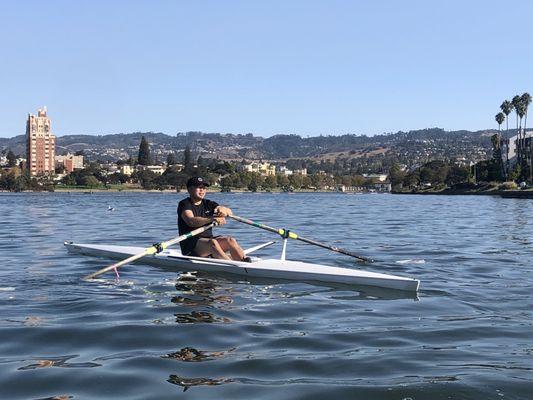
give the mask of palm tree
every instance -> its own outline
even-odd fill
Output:
[[[527,114],[528,108],[532,101],[532,98],[530,94],[526,92],[527,93],[523,93],[521,97],[521,101],[524,108],[525,114],[524,127],[524,131],[526,130],[527,118]]]
[[[506,164],[505,168],[506,170],[506,174],[504,175],[508,176],[509,170],[509,130],[508,126],[509,120],[509,115],[512,111],[513,110],[513,106],[511,102],[507,100],[506,100],[501,104],[500,108],[505,115],[506,119],[506,144],[507,142],[506,149]]]
[[[518,111],[520,107],[521,103],[521,97],[518,95],[516,95],[512,98],[511,103],[516,114],[516,122],[517,134],[519,133],[518,130]]]
[[[504,121],[505,120],[505,116],[503,112],[499,112],[499,113],[495,115],[495,119],[498,124],[499,128],[499,134],[501,134],[501,125]]]
[[[526,92],[522,94],[521,99],[522,104],[524,108],[525,115],[524,124],[524,142],[526,138],[527,119],[528,109],[528,108],[532,101],[532,96],[528,93]],[[530,180],[533,184],[533,136],[530,140],[530,151],[529,160]]]
[[[522,164],[524,160],[525,159],[524,154],[524,148],[525,134],[523,129],[522,128],[522,121],[526,113],[526,106],[521,100],[518,105],[518,107],[516,110],[517,115],[519,118],[519,156],[519,160]]]
[[[513,106],[511,102],[507,100],[506,100],[501,104],[500,108],[505,115],[506,119],[506,131],[508,131],[508,117],[511,112],[512,112],[513,108]]]
[[[521,156],[521,122],[523,115],[521,116],[523,108],[521,96],[515,95],[511,101],[512,104],[515,111],[516,117],[517,140],[516,152],[517,160],[520,164]],[[519,118],[520,120],[520,127],[519,124]]]
[[[502,175],[505,176],[505,172],[501,153],[501,125],[504,121],[506,119],[504,113],[500,112],[495,115],[495,119],[498,124],[499,133],[498,134],[497,146],[493,146],[495,147],[495,156],[497,156],[498,160],[497,160],[500,165],[501,165]]]

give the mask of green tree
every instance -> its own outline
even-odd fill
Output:
[[[303,186],[303,178],[302,176],[297,174],[294,174],[289,176],[289,184],[294,187],[294,189],[298,190],[299,189]]]
[[[11,168],[16,166],[16,160],[17,158],[15,154],[10,150],[8,150],[6,157],[8,162],[7,166]]]
[[[270,175],[266,177],[263,183],[264,188],[268,190],[273,189],[276,187],[277,183],[276,176],[274,175]]]
[[[521,96],[515,95],[511,102],[513,106],[516,116],[516,128],[517,132],[518,144],[516,148],[518,164],[522,162],[522,150],[521,146],[522,142],[521,143],[522,132],[521,127],[522,119],[525,114],[524,106],[522,100]]]
[[[226,175],[228,176],[224,176],[221,180],[221,183],[222,191],[230,191],[232,186],[233,186],[233,180],[231,175]]]
[[[153,172],[149,170],[143,170],[136,172],[135,176],[142,187],[143,189],[150,190],[154,189],[156,186],[156,181],[157,175]]]
[[[421,180],[420,177],[420,172],[418,171],[412,171],[408,173],[407,173],[405,178],[403,184],[405,187],[412,188],[419,185]]]
[[[528,108],[532,101],[532,98],[530,94],[526,92],[522,94],[521,99],[522,105],[524,109],[524,115],[525,119],[524,120],[524,131],[526,130],[527,122],[527,120]]]
[[[505,115],[506,129],[506,135],[504,139],[509,140],[510,135],[509,134],[509,115],[512,111],[513,109],[513,105],[510,101],[506,100],[501,104],[500,108],[504,114]],[[509,174],[509,147],[507,144],[506,148],[505,161],[505,171],[504,175],[507,177]]]
[[[185,172],[180,170],[177,165],[169,166],[162,175],[163,178],[167,185],[173,186],[177,189],[186,188],[186,183],[189,177]]]
[[[512,98],[511,103],[515,112],[516,118],[516,126],[517,134],[519,133],[518,131],[519,127],[518,123],[519,119],[519,112],[521,100],[521,97],[517,95],[516,95]]]
[[[75,174],[69,174],[61,179],[61,183],[68,186],[74,186],[77,184],[76,179],[77,178],[73,175]]]
[[[277,187],[289,186],[289,180],[287,176],[283,174],[279,174],[281,175],[276,175],[277,185]]]
[[[129,181],[129,176],[125,174],[118,172],[116,172],[116,173],[109,175],[109,183],[114,184],[123,184]]]
[[[498,135],[494,135],[491,139],[493,147],[493,156],[495,160],[500,166],[501,172],[504,177],[506,173],[502,157],[501,145],[502,139],[501,130],[501,126],[505,119],[505,114],[502,112],[500,112],[495,115],[495,119],[498,124]]]
[[[501,125],[505,120],[505,114],[502,112],[500,112],[495,115],[495,119],[498,124],[499,135],[501,136]]]
[[[138,157],[138,164],[141,165],[151,165],[152,162],[151,157],[150,151],[150,147],[148,142],[144,136],[142,136],[139,148]]]
[[[510,113],[511,113],[513,109],[513,105],[510,101],[506,100],[501,104],[500,108],[504,115],[505,115],[506,123],[506,131],[510,130],[509,129],[508,126],[508,117]]]
[[[191,150],[190,146],[188,144],[185,148],[184,153],[184,172],[188,174],[192,174],[194,168],[194,164],[192,159]]]
[[[85,186],[92,188],[97,187],[100,185],[100,181],[94,176],[92,175],[87,175],[82,178],[82,185]]]
[[[167,166],[171,166],[177,164],[177,160],[175,154],[173,152],[169,152],[171,153],[168,153],[166,162],[167,164]]]
[[[450,167],[445,183],[449,186],[452,186],[461,183],[468,182],[470,172],[468,167],[463,167],[456,165]]]
[[[405,171],[403,171],[401,167],[398,163],[394,163],[391,167],[389,171],[389,178],[391,183],[393,187],[396,187],[403,183],[403,181],[406,175]]]

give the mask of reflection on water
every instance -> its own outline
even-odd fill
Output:
[[[187,378],[176,375],[170,375],[167,381],[175,385],[183,387],[183,392],[187,391],[190,387],[195,386],[211,386],[220,385],[232,382],[232,379],[226,379],[222,378],[218,379],[202,378]]]
[[[165,358],[169,358],[181,361],[190,362],[208,361],[217,358],[219,358],[230,352],[236,349],[231,349],[228,351],[201,351],[194,348],[189,347],[185,347],[175,352],[170,353],[161,357]]]
[[[46,359],[40,359],[33,363],[21,367],[17,370],[31,370],[39,368],[55,367],[66,368],[87,368],[98,367],[102,365],[100,364],[92,362],[76,363],[72,363],[68,361],[70,360],[79,357],[78,355],[73,355],[71,356],[53,357]]]
[[[224,323],[230,323],[231,321],[230,319],[223,317],[217,317],[212,313],[204,311],[193,311],[189,313],[178,313],[174,314],[176,318],[176,322],[181,324],[200,323],[215,323],[219,322]]]

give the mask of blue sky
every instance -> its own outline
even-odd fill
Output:
[[[228,133],[253,133],[264,137],[283,132],[307,135],[356,133],[369,135],[438,126],[448,130],[496,127],[494,117],[502,100],[527,91],[533,94],[533,2],[459,1],[222,1],[47,1],[0,2],[0,138],[24,133],[26,115],[46,104],[55,134],[102,134],[139,131],[158,131],[170,134],[191,130]]]

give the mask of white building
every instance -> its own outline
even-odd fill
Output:
[[[146,166],[142,165],[138,165],[137,168],[139,171],[146,170],[151,171],[156,174],[158,175],[162,175],[165,172],[166,168],[165,166],[157,165],[150,165]]]
[[[507,168],[512,168],[517,162],[517,147],[518,135],[515,135],[507,139],[502,139],[502,144],[501,148],[502,158],[503,163],[509,167]],[[526,149],[533,139],[533,131],[525,131],[525,139]],[[529,153],[525,156],[529,159]]]
[[[285,166],[279,166],[277,169],[277,173],[281,175],[284,175],[289,176],[293,174],[293,171],[289,169]]]
[[[368,179],[372,179],[375,180],[379,182],[383,182],[387,181],[388,175],[386,174],[363,174],[363,178],[364,177]]]

